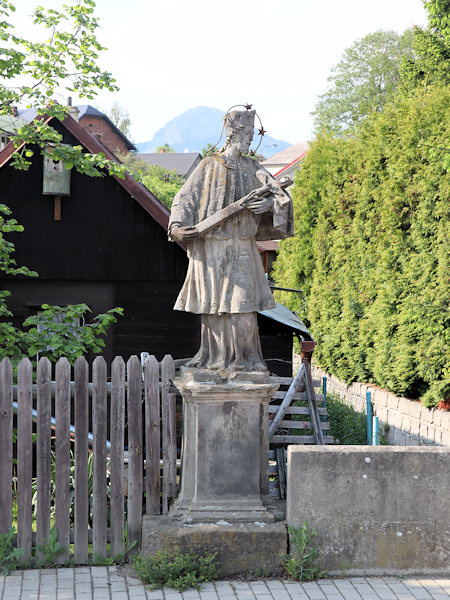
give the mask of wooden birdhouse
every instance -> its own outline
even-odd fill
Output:
[[[62,161],[60,160],[55,160],[47,152],[44,154],[43,181],[43,195],[66,196],[70,195],[71,170],[66,169]]]

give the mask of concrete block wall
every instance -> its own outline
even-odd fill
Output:
[[[389,444],[402,446],[433,445],[450,446],[450,412],[427,408],[419,402],[397,396],[389,391],[370,384],[355,382],[349,385],[321,369],[318,365],[313,365],[312,372],[314,378],[327,377],[327,391],[338,393],[344,402],[360,412],[366,412],[366,391],[371,390],[373,410],[374,415],[378,416],[381,423],[388,426],[386,436]]]
[[[450,528],[448,505],[448,475],[450,464],[450,449],[441,447],[348,446],[288,446],[287,524],[299,529],[305,521],[318,532],[313,541],[319,552],[318,565],[332,574],[345,572],[349,575],[390,575],[414,573],[435,574],[449,574]]]

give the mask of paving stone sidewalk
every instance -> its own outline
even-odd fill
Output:
[[[323,579],[316,582],[299,583],[281,580],[249,581],[221,581],[205,584],[200,591],[190,590],[180,593],[168,588],[152,591],[148,589],[137,579],[119,567],[79,567],[55,569],[16,571],[7,576],[0,575],[0,600],[201,600],[442,600],[450,598],[450,578],[392,577],[360,577]]]

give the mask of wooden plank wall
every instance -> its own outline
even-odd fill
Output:
[[[2,192],[2,200],[11,210],[14,217],[25,228],[26,234],[10,233],[16,249],[15,258],[18,264],[24,264],[39,273],[39,277],[47,280],[148,281],[183,281],[187,266],[186,252],[176,244],[168,241],[166,232],[142,206],[112,177],[91,177],[72,170],[70,197],[61,199],[61,221],[54,221],[54,196],[42,196],[43,157],[37,148],[28,171],[19,171],[6,166],[0,169],[0,188]],[[78,145],[78,141],[61,125],[55,124],[63,135],[64,143]]]
[[[17,545],[25,550],[24,558],[29,559],[36,544],[44,544],[55,527],[63,552],[56,558],[61,565],[72,559],[76,564],[87,564],[94,555],[98,557],[114,556],[125,552],[124,541],[140,543],[142,517],[145,507],[150,514],[167,513],[169,502],[177,495],[177,451],[175,429],[175,396],[170,382],[175,377],[175,365],[172,356],[166,356],[161,364],[151,355],[142,368],[140,360],[133,355],[126,364],[121,357],[116,357],[111,366],[111,382],[107,383],[107,365],[103,357],[97,357],[92,366],[92,386],[89,377],[90,366],[84,357],[78,358],[73,369],[66,358],[61,358],[55,366],[52,386],[52,364],[45,358],[40,359],[36,371],[37,383],[33,383],[33,367],[28,358],[23,358],[18,367],[17,385],[14,386],[12,365],[7,358],[0,363],[0,533],[6,533],[12,525],[13,504],[17,503]],[[16,428],[17,462],[13,465],[13,432]],[[32,522],[33,494],[37,490],[36,521]],[[35,467],[33,471],[33,431],[36,435]],[[108,402],[112,424],[107,428]],[[55,409],[52,416],[52,387],[54,391]],[[17,476],[17,493],[13,487],[13,475]],[[93,422],[93,435],[88,429],[88,422]],[[73,411],[69,408],[73,392]]]

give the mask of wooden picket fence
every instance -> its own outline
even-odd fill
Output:
[[[92,363],[92,383],[89,382],[89,366],[84,357],[77,358],[73,370],[65,357],[56,362],[52,379],[52,365],[47,358],[40,358],[34,374],[32,363],[25,357],[17,367],[17,385],[14,385],[13,368],[8,358],[0,362],[0,534],[8,532],[13,522],[13,508],[17,508],[17,546],[24,549],[23,561],[30,559],[34,548],[49,539],[51,527],[56,528],[59,543],[64,550],[56,559],[61,564],[72,558],[76,564],[87,564],[92,557],[115,556],[124,552],[134,542],[140,543],[142,514],[167,514],[170,500],[177,495],[176,403],[171,382],[175,375],[175,364],[172,356],[166,356],[160,364],[153,355],[142,364],[135,355],[125,364],[120,356],[112,361],[110,381],[107,380],[107,366],[103,357],[97,357]],[[35,520],[32,515],[34,501],[36,505]],[[89,463],[92,463],[92,477],[89,476]]]

